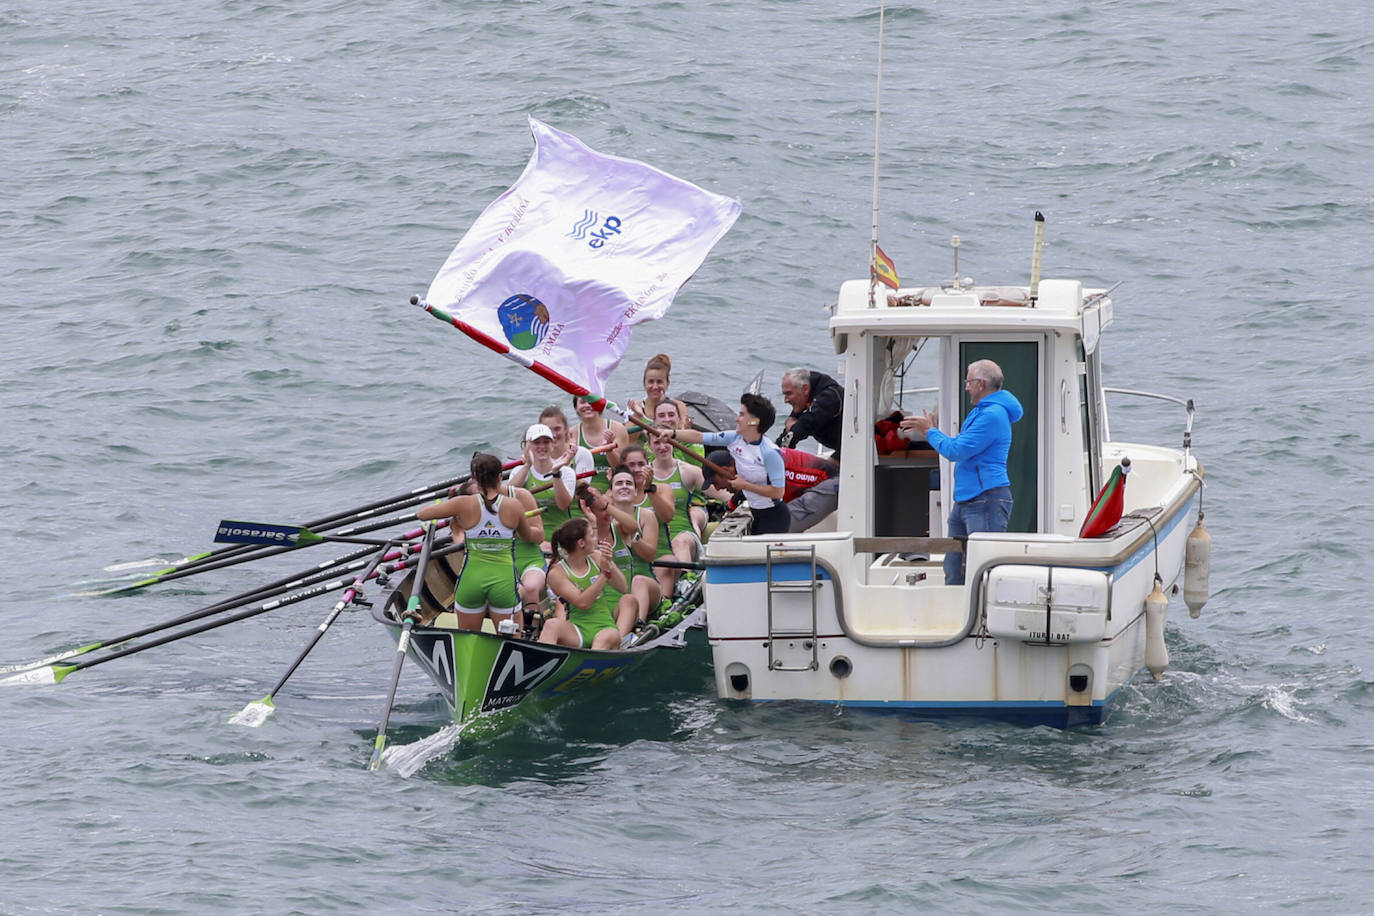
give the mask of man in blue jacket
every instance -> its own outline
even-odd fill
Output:
[[[904,418],[900,423],[902,429],[924,437],[937,452],[955,463],[954,504],[948,516],[948,537],[962,538],[973,532],[1002,532],[1006,530],[1012,506],[1012,497],[1006,465],[1011,439],[1011,426],[1023,416],[1023,408],[1014,395],[1002,389],[1003,372],[992,360],[979,360],[968,365],[965,383],[973,407],[965,418],[958,436],[952,437],[935,428],[936,418],[923,411],[922,415]],[[944,559],[945,584],[962,585],[965,579],[965,553],[947,552]]]

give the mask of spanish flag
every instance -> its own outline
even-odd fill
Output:
[[[875,243],[873,263],[871,267],[871,273],[874,278],[895,290],[900,288],[900,280],[894,262]]]

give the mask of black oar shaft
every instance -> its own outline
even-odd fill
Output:
[[[224,558],[192,568],[185,568],[158,574],[113,591],[118,592],[131,591],[155,584],[159,584],[218,569],[266,558],[310,546],[315,542],[307,542],[293,545],[260,547],[251,555]],[[362,534],[415,520],[415,512],[410,512],[366,524],[343,529],[333,533],[344,536]],[[359,552],[356,556],[364,556],[374,548],[368,547]],[[417,530],[408,537],[419,536]]]
[[[383,562],[390,543],[378,551],[373,559],[362,572],[357,575],[354,580],[315,631],[306,645],[279,680],[269,692],[268,696],[275,696],[282,688],[345,608],[361,590],[362,584],[372,577],[379,565]]]
[[[66,674],[96,666],[115,659],[124,657],[259,615],[331,592],[349,585],[350,580],[338,579],[305,589],[288,596],[263,603],[247,610],[153,640],[67,666],[60,666]],[[412,560],[408,558],[395,565],[396,569],[408,567]]]
[[[271,597],[300,587],[314,585],[319,581],[349,570],[340,568],[353,564],[361,565],[365,557],[377,552],[375,547],[368,547],[341,557],[329,563],[322,563],[301,572],[294,573],[254,589],[162,622],[154,624],[114,637],[98,641],[95,646],[113,646],[157,632],[205,618],[252,602]]]
[[[469,473],[461,476],[383,499],[349,510],[339,512],[306,522],[301,527],[310,529],[331,527],[352,520],[364,518],[369,515],[423,502],[441,492],[465,483],[472,477]],[[174,564],[171,569],[181,571],[199,567],[246,553],[260,551],[260,547],[253,545],[236,545],[215,549],[182,563]]]
[[[433,526],[427,523],[423,543],[413,580],[412,594],[403,613],[402,631],[399,637],[388,693],[368,767],[369,771],[375,771],[380,765],[385,746],[387,729],[412,630],[419,615],[419,607],[433,540]]]

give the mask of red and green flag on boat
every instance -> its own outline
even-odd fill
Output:
[[[1082,539],[1099,537],[1116,527],[1123,515],[1126,477],[1130,470],[1130,458],[1123,458],[1122,462],[1115,468],[1090,508],[1079,535]]]
[[[742,209],[739,201],[713,193],[641,162],[595,152],[576,138],[531,118],[535,149],[521,177],[479,216],[434,278],[423,302],[412,300],[443,321],[449,321],[472,338],[576,394],[601,395],[608,377],[625,355],[633,326],[664,315],[678,290],[702,264],[713,245],[730,229]]]

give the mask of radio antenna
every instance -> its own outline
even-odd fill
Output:
[[[875,102],[875,116],[873,166],[872,214],[870,254],[870,284],[868,307],[875,308],[877,274],[873,269],[877,262],[878,236],[879,168],[882,84],[885,4],[880,3],[880,11],[878,45],[878,67]]]

